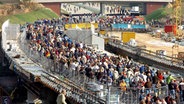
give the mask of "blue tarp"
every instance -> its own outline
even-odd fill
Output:
[[[128,24],[113,24],[113,28],[116,29],[121,29],[119,28],[124,29],[128,29]],[[146,29],[146,26],[144,25],[138,25],[140,24],[132,25],[130,23],[130,28],[135,29]]]
[[[113,28],[118,29],[120,28],[124,29],[128,28],[128,24],[113,24]]]
[[[131,25],[131,28],[134,29],[145,29],[147,27],[144,25]]]

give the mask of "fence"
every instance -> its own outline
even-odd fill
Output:
[[[79,88],[72,83],[70,83],[65,79],[63,78],[62,80],[52,76],[51,74],[47,73],[43,73],[41,79],[41,80],[46,82],[51,86],[53,86],[51,87],[55,89],[54,90],[58,91],[58,92],[62,90],[63,89],[67,90],[67,97],[71,99],[75,100],[75,102],[77,102],[87,104],[105,104],[105,102],[99,98],[94,95],[95,94],[88,91],[84,90],[81,88]],[[49,77],[53,77],[55,81],[54,81]]]
[[[58,91],[58,92],[62,89],[66,89],[67,91],[67,97],[72,99],[78,102],[81,102],[85,104],[105,104],[105,100],[102,99],[94,95],[96,94],[94,92],[84,89],[83,90],[84,84],[91,80],[84,75],[82,75],[76,71],[70,70],[65,67],[64,64],[63,64],[56,60],[52,60],[48,58],[47,58],[37,51],[29,47],[29,42],[30,41],[26,40],[26,31],[23,31],[23,32],[20,36],[18,41],[20,46],[21,50],[23,50],[26,55],[30,58],[36,63],[37,63],[47,71],[42,72],[44,73],[41,76],[41,81],[47,84],[52,88],[55,88],[52,90]],[[51,73],[57,76],[59,77],[56,77],[48,73]],[[55,81],[51,80],[54,78]]]
[[[117,40],[110,40],[109,43],[111,45],[118,48],[128,51],[130,53],[141,56],[142,57],[148,58],[155,61],[162,63],[167,65],[174,66],[182,68],[184,68],[183,61],[183,60],[176,58],[164,55],[160,56],[157,55],[157,53],[152,51],[137,47],[129,46],[131,45],[125,44],[121,45],[119,41]]]
[[[26,31],[23,31],[19,38],[19,43],[21,50],[23,50],[26,55],[30,58],[36,63],[37,63],[45,69],[45,70],[41,76],[41,81],[42,81],[55,89],[53,90],[60,91],[62,87],[63,88],[67,90],[67,97],[74,99],[76,100],[74,101],[90,104],[96,104],[105,103],[107,98],[110,99],[110,104],[124,104],[122,103],[131,104],[136,104],[139,102],[139,98],[141,94],[141,90],[133,88],[127,88],[127,92],[121,92],[119,88],[118,87],[114,85],[110,87],[110,92],[108,89],[109,87],[105,84],[100,83],[96,78],[90,79],[92,78],[85,77],[87,76],[83,73],[78,72],[80,71],[68,69],[63,63],[55,59],[51,59],[47,58],[41,53],[29,47],[29,42],[26,38]],[[159,96],[164,97],[162,96],[167,96],[168,92],[167,86],[164,86],[158,89],[154,88],[150,89],[149,90],[152,95],[156,94]],[[105,87],[101,90],[95,91],[87,90],[86,83],[91,82],[103,85]],[[136,52],[131,50],[136,50],[136,48],[132,48],[132,49],[127,45],[123,46],[121,46],[129,49],[126,51],[130,51],[136,54]],[[147,92],[147,89],[143,90]],[[58,76],[57,77],[53,76],[54,75]],[[50,73],[54,73],[52,75]],[[65,59],[65,57],[62,58]],[[51,79],[55,78],[54,79],[54,80]]]
[[[143,88],[138,88],[128,87],[126,91],[122,92],[124,91],[121,91],[119,87],[111,87],[110,90],[111,90],[110,93],[110,104],[138,104],[140,102],[140,98],[141,96],[146,97],[146,96],[148,93],[151,94],[152,98],[154,96],[158,96],[160,98],[166,98],[164,97],[168,96],[168,86],[163,86],[159,88],[157,88],[153,87],[149,89],[147,88],[141,89]],[[104,98],[107,96],[107,91],[106,91],[102,93],[105,93],[103,94],[102,94]]]

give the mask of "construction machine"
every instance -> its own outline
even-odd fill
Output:
[[[182,61],[184,65],[184,52],[179,52],[179,47],[178,43],[179,42],[182,40],[184,39],[184,31],[182,27],[181,29],[182,23],[182,0],[174,0],[172,4],[170,2],[169,5],[166,7],[171,8],[172,8],[172,13],[170,17],[170,20],[168,25],[165,25],[165,29],[164,27],[165,32],[171,33],[174,34],[174,37],[176,41],[179,41],[177,42],[175,42],[175,43],[172,47],[172,61],[175,62],[180,62]],[[173,37],[168,37],[171,38]]]
[[[171,20],[170,24],[166,25],[165,28],[165,32],[172,32],[176,38],[176,40],[180,40],[184,38],[184,33],[182,29],[183,28],[178,28],[182,26],[181,22],[182,20],[182,0],[174,0],[172,4],[170,3],[169,2],[168,8],[172,8],[172,10],[173,8],[171,17],[170,21]]]

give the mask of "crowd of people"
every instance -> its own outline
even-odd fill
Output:
[[[140,100],[139,98],[141,104],[152,104],[153,102],[157,104],[177,104],[180,100],[184,100],[184,79],[177,79],[173,77],[171,73],[161,70],[157,70],[146,65],[138,63],[129,57],[124,57],[104,54],[100,54],[93,49],[89,47],[81,42],[77,42],[68,37],[62,30],[64,18],[61,19],[57,19],[47,20],[46,19],[40,20],[41,22],[33,24],[27,24],[27,32],[26,39],[30,42],[29,45],[30,49],[38,52],[42,55],[62,65],[65,69],[76,71],[81,74],[84,74],[91,79],[95,79],[102,84],[107,84],[113,86],[118,86],[122,92],[126,92],[128,88],[135,88],[140,90]],[[158,92],[155,96],[151,95],[151,88],[161,88],[164,86],[168,86],[169,91],[167,96],[160,98]],[[108,19],[104,23],[108,23]],[[64,22],[67,23],[67,21]]]
[[[108,16],[104,18],[101,18],[101,16],[96,14],[90,14],[92,15],[85,14],[82,16],[70,16],[66,18],[67,17],[61,18],[59,20],[61,24],[62,22],[62,25],[64,25],[68,23],[71,24],[83,23],[87,23],[94,22],[99,24],[98,28],[99,27],[101,29],[111,29],[115,28],[113,29],[118,28],[116,27],[113,27],[113,24],[123,24],[138,25],[147,25],[146,21],[141,17],[137,16],[139,17],[135,16],[118,16],[116,15],[112,16]],[[124,27],[118,27],[119,28],[126,28]],[[127,28],[128,30],[128,27]]]

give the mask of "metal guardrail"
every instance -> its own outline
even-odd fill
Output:
[[[136,55],[137,54],[140,56],[151,59],[152,60],[165,64],[172,66],[178,67],[180,68],[184,68],[183,61],[183,60],[176,58],[164,55],[161,56],[163,57],[161,57],[156,54],[157,53],[149,50],[143,49],[142,49],[138,47],[134,47],[127,44],[125,44],[121,45],[118,41],[110,40],[108,44],[109,44],[115,47],[128,51],[128,52]]]
[[[108,95],[107,87],[105,84],[104,86],[106,90],[104,90],[96,92],[89,91],[89,90],[85,88],[85,84],[89,82],[92,82],[99,83],[95,78],[93,79],[88,78],[85,74],[82,74],[75,70],[71,70],[66,68],[63,64],[58,61],[47,58],[37,51],[30,48],[29,45],[29,41],[25,39],[26,32],[24,31],[20,36],[18,41],[21,49],[25,52],[24,53],[36,63],[37,63],[47,71],[44,71],[40,78],[41,82],[47,85],[55,90],[55,91],[60,92],[61,89],[66,89],[67,91],[67,97],[69,97],[75,99],[75,101],[82,102],[88,104],[105,104],[106,102],[105,98],[106,99]],[[142,94],[140,89],[131,88],[127,88],[127,92],[123,92],[116,86],[111,86],[110,97],[110,104],[115,104],[115,103],[119,104],[126,103],[133,104],[137,104],[139,101],[139,96]],[[167,96],[168,92],[167,86],[164,86],[158,89],[154,88],[150,89],[150,91],[153,94],[157,93],[157,95],[162,96]],[[136,54],[136,52],[137,48],[128,46],[129,45],[119,45],[112,43],[110,43],[120,48],[126,48],[127,50],[128,51],[134,53],[132,54]],[[146,91],[146,90],[147,89],[143,90]]]
[[[43,81],[47,83],[48,83],[49,86],[53,86],[51,87],[54,88],[55,91],[60,92],[62,88],[63,89],[66,89],[67,91],[67,97],[70,97],[74,99],[78,102],[80,102],[90,104],[101,104],[99,103],[105,104],[105,102],[96,96],[95,97],[94,93],[92,93],[81,88],[77,88],[79,87],[74,85],[75,84],[69,83],[67,81],[67,79],[66,81],[64,77],[62,80],[53,76],[52,75],[48,73],[44,73],[41,78],[42,80]],[[56,78],[54,79],[52,79],[48,77]]]
[[[19,46],[29,58],[33,61],[38,64],[46,70],[47,71],[43,71],[43,73],[40,77],[40,82],[45,84],[48,85],[49,88],[51,88],[57,92],[60,92],[62,88],[63,89],[66,89],[67,93],[67,97],[71,97],[71,98],[75,99],[75,101],[84,103],[85,104],[105,104],[106,102],[105,100],[100,98],[97,96],[91,91],[87,90],[83,88],[85,84],[89,81],[91,80],[84,75],[83,76],[75,71],[70,70],[65,67],[64,66],[63,64],[58,61],[50,60],[52,59],[47,58],[37,51],[32,49],[29,47],[29,43],[25,38],[26,32],[24,31],[20,36],[18,40]],[[82,85],[83,87],[81,87]]]
[[[147,88],[144,89],[144,90],[136,88],[126,88],[128,89],[124,92],[120,92],[120,101],[122,101],[122,103],[129,104],[138,104],[140,101],[140,96],[146,97],[149,91],[149,95],[150,94],[153,96],[158,96],[160,98],[166,98],[164,97],[168,96],[168,86],[163,86],[159,88],[157,88],[153,87],[149,89]]]
[[[110,89],[110,104],[137,104],[141,101],[140,97],[143,96],[141,97],[146,97],[148,93],[153,97],[154,96],[156,96],[160,98],[166,98],[164,97],[168,96],[168,86],[162,86],[158,88],[153,87],[151,88],[146,88],[142,89],[144,88],[132,87],[127,87],[126,91],[122,91],[120,87],[115,87],[111,86]],[[108,94],[107,93],[109,92],[105,91],[99,94],[101,94],[101,97],[106,98]]]

